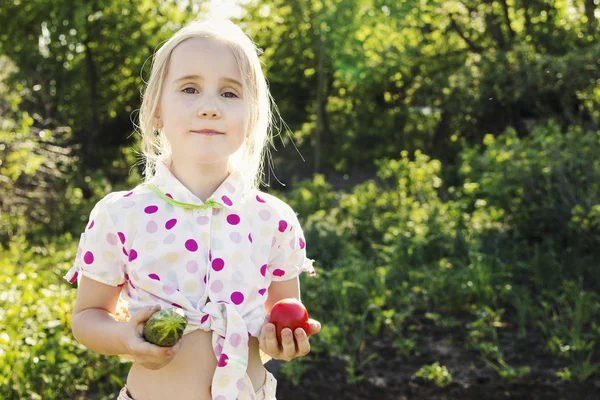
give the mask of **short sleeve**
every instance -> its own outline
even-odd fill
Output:
[[[276,234],[277,241],[271,252],[268,267],[272,277],[272,281],[285,281],[296,277],[303,272],[307,272],[312,276],[316,275],[313,265],[314,260],[307,258],[306,253],[306,244],[303,231],[295,212],[286,204],[278,222],[278,228]]]
[[[106,197],[97,203],[91,212],[87,226],[81,236],[74,264],[64,277],[70,283],[80,280],[81,276],[85,276],[105,284],[113,286],[122,286],[125,281],[125,263],[122,246],[119,233],[116,229],[108,211]]]

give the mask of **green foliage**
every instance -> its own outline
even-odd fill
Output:
[[[517,379],[529,373],[531,369],[527,366],[519,367],[514,367],[508,364],[504,359],[504,354],[501,348],[497,329],[506,327],[506,323],[502,321],[501,317],[504,312],[503,308],[497,311],[483,305],[483,308],[476,311],[476,319],[467,326],[469,333],[469,347],[479,351],[480,357],[489,367],[493,369],[505,380],[512,380]]]
[[[544,333],[548,351],[569,362],[559,374],[565,379],[585,380],[598,369],[592,350],[600,335],[600,330],[592,324],[600,317],[597,296],[579,286],[548,286],[538,279],[515,281],[524,271],[540,277],[551,265],[558,280],[564,276],[555,253],[545,251],[541,245],[532,247],[508,234],[514,226],[514,220],[500,218],[504,188],[487,179],[487,183],[497,189],[474,194],[467,182],[457,188],[445,186],[440,177],[443,173],[440,163],[417,151],[412,159],[403,151],[399,159],[379,161],[378,178],[356,186],[351,193],[334,193],[321,177],[297,183],[286,199],[293,208],[304,210],[301,219],[309,245],[309,256],[317,260],[318,278],[301,277],[303,299],[313,318],[323,322],[322,332],[311,338],[312,356],[284,367],[284,375],[299,383],[302,375],[315,361],[336,358],[345,363],[348,383],[361,382],[365,366],[380,356],[367,350],[368,341],[381,335],[393,335],[397,353],[409,358],[424,353],[422,338],[417,334],[414,316],[422,312],[426,319],[443,328],[457,327],[450,313],[465,310],[473,316],[467,326],[467,345],[503,379],[518,379],[529,372],[528,366],[513,366],[507,363],[499,329],[506,330],[505,313],[518,316],[520,337],[526,337],[537,325]],[[0,365],[11,365],[19,378],[5,378],[0,389],[6,396],[25,391],[50,399],[87,390],[105,393],[117,390],[128,366],[118,359],[97,356],[78,345],[70,335],[68,317],[74,293],[63,284],[49,283],[59,281],[74,255],[75,243],[68,235],[44,246],[30,246],[22,239],[14,240],[2,255],[4,276],[0,277],[3,292],[1,337],[4,361]],[[435,364],[421,370],[420,375],[439,384],[448,384],[451,375]],[[492,163],[479,163],[480,176],[492,176],[497,167]],[[99,174],[93,186],[98,196],[110,187]],[[529,215],[516,207],[505,212],[518,212],[534,224],[540,213]],[[572,159],[585,158],[587,149],[574,146],[568,151],[579,152]],[[532,152],[525,154],[523,163],[533,164],[526,156],[538,160],[539,154]],[[65,376],[76,376],[77,384],[66,387]],[[494,139],[501,144],[512,137],[508,134]],[[107,380],[100,379],[100,373],[114,375]],[[472,157],[469,149],[463,158]]]
[[[291,381],[292,385],[296,386],[300,385],[302,374],[311,368],[311,365],[307,362],[300,358],[301,359],[296,359],[286,363],[281,366],[281,372],[287,379]]]
[[[439,362],[436,362],[430,365],[425,365],[415,373],[415,376],[420,377],[433,382],[436,386],[443,387],[449,385],[452,381],[452,376],[448,370],[444,365],[440,366]]]
[[[558,297],[548,294],[547,299],[541,302],[543,317],[538,323],[547,342],[547,350],[570,361],[571,365],[562,377],[568,381],[574,377],[581,382],[600,370],[600,364],[592,361],[595,345],[599,339],[598,332],[594,332],[592,328],[600,313],[600,296],[596,293],[583,290],[581,281],[577,282],[567,281]]]
[[[76,243],[69,234],[44,246],[32,246],[27,244],[23,237],[15,237],[6,250],[0,251],[0,397],[7,399],[19,398],[46,399],[74,398],[84,392],[115,392],[123,380],[128,366],[115,357],[104,357],[88,351],[72,337],[70,321],[75,294],[74,290],[62,282],[62,277],[72,262],[76,249]]]
[[[583,381],[598,373],[600,268],[597,250],[600,236],[600,130],[599,30],[593,1],[574,9],[566,2],[498,2],[345,0],[307,1],[260,0],[248,2],[239,23],[264,52],[261,57],[272,93],[300,148],[315,165],[346,172],[372,163],[379,168],[376,177],[356,186],[350,193],[336,193],[321,174],[293,184],[293,190],[282,195],[299,215],[306,235],[309,257],[316,259],[317,279],[302,278],[303,298],[312,316],[323,322],[322,332],[311,339],[312,355],[285,365],[282,372],[296,384],[313,364],[335,358],[345,363],[348,383],[360,382],[364,367],[380,355],[369,351],[368,341],[390,334],[397,353],[406,358],[418,357],[427,350],[419,331],[418,315],[439,329],[459,329],[454,314],[469,315],[465,335],[467,347],[505,380],[518,379],[529,373],[529,367],[509,365],[504,337],[516,341],[542,334],[548,354],[566,365],[556,373],[561,379]],[[60,280],[74,256],[76,240],[94,203],[110,191],[130,188],[141,181],[131,143],[131,134],[152,52],[181,25],[205,12],[200,1],[147,1],[69,2],[15,0],[0,13],[0,193],[0,398],[37,398],[112,397],[125,379],[127,363],[88,352],[72,338],[68,321],[75,293]],[[441,386],[451,382],[451,375],[439,362],[424,366],[417,374]]]
[[[464,178],[462,197],[468,211],[482,207],[500,211],[490,215],[495,223],[507,226],[512,240],[523,241],[532,246],[541,245],[544,249],[551,248],[562,252],[566,250],[564,257],[569,257],[568,253],[577,248],[577,254],[592,254],[599,244],[600,228],[596,210],[600,201],[600,165],[596,156],[600,151],[600,132],[584,131],[577,127],[569,127],[564,134],[557,124],[550,122],[534,129],[531,136],[519,138],[513,129],[509,129],[502,135],[495,137],[488,135],[483,139],[484,149],[477,146],[466,150],[461,154],[462,163],[459,171]],[[575,278],[581,276],[596,288],[600,283],[600,276],[597,270],[585,267],[589,261],[573,266],[569,265],[564,258],[556,273],[537,276],[543,285],[554,285],[564,277]]]

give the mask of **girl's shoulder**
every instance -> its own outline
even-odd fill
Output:
[[[148,188],[146,184],[143,183],[130,190],[117,191],[111,192],[107,194],[95,204],[94,209],[101,210],[109,213],[110,214],[118,214],[127,213],[135,204],[150,198],[153,196],[153,192]]]

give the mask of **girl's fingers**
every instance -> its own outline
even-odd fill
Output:
[[[259,347],[265,352],[267,351],[266,338],[266,336],[267,324],[263,324],[259,337]]]
[[[298,357],[306,355],[310,352],[309,334],[299,327],[294,333],[288,328],[284,328],[281,333],[281,343],[278,342],[274,324],[265,323],[261,329],[259,340],[259,345],[265,353],[274,358],[279,359],[291,360]],[[320,332],[320,322],[312,320],[310,331],[314,334]]]
[[[296,328],[295,334],[298,350],[298,356],[303,356],[309,353],[310,351],[310,346],[307,334],[306,333],[302,328],[298,328],[297,330]]]
[[[292,332],[290,328],[284,328],[281,333],[282,339],[283,354],[286,360],[290,360],[296,357],[296,346]]]
[[[317,321],[312,319],[309,319],[309,331],[305,333],[307,333],[309,335],[313,335],[319,333],[321,329],[321,325],[320,322]]]
[[[275,331],[275,325],[270,323],[266,325],[266,338],[265,336],[266,347],[268,354],[272,356],[278,356],[280,352],[279,344],[277,338]]]
[[[147,306],[140,310],[134,317],[135,321],[140,324],[144,323],[156,312],[160,310],[160,305],[156,305],[152,306]]]

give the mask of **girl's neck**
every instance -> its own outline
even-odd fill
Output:
[[[168,167],[175,177],[189,190],[201,200],[204,202],[210,197],[227,178],[229,175],[227,163],[217,163],[209,165],[203,164],[187,164],[180,162],[172,161]]]

